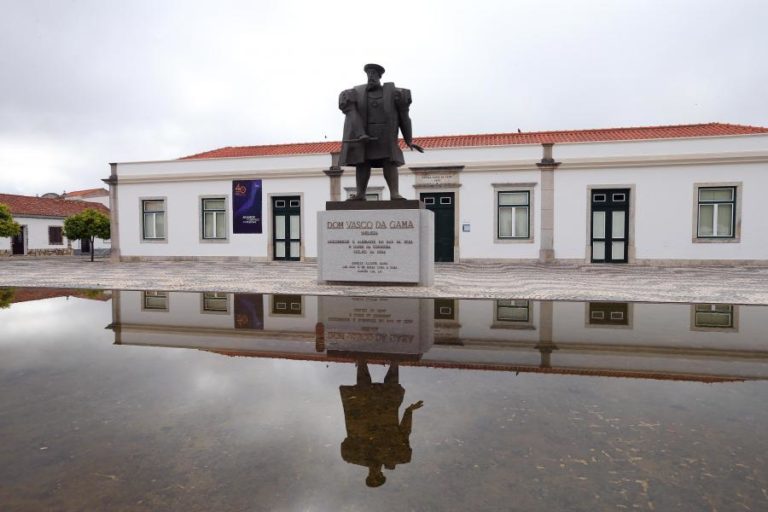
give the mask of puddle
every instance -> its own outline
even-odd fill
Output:
[[[768,309],[762,306],[328,297],[253,294],[16,289],[0,293],[0,355],[0,500],[3,510],[607,510],[760,510],[768,507],[767,442],[760,426],[768,423]]]

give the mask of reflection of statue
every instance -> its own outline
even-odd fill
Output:
[[[366,361],[358,361],[357,366],[357,384],[353,386],[340,386],[340,392],[344,409],[347,437],[341,444],[341,455],[346,462],[367,467],[369,471],[366,484],[371,487],[377,487],[383,484],[386,479],[382,471],[382,465],[391,471],[396,465],[410,462],[412,452],[409,441],[412,425],[412,413],[424,404],[421,400],[407,407],[403,415],[402,421],[399,421],[399,408],[403,400],[405,391],[398,381],[398,367],[396,363],[391,364],[383,383],[372,383]]]
[[[412,142],[412,133],[409,109],[412,100],[409,89],[396,88],[393,83],[381,84],[380,80],[385,70],[379,64],[367,64],[364,68],[368,78],[367,83],[341,92],[339,99],[339,107],[346,117],[339,165],[356,166],[356,193],[351,200],[364,200],[372,166],[382,168],[390,193],[390,199],[405,199],[399,194],[398,175],[398,167],[404,164],[404,158],[398,142],[398,130],[402,131],[403,137],[409,148],[422,152],[422,148]]]

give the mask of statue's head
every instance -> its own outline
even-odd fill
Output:
[[[364,65],[364,71],[368,78],[368,85],[380,85],[380,80],[386,70],[380,65],[372,63]]]
[[[386,480],[386,478],[381,469],[380,465],[369,465],[369,473],[366,479],[366,485],[369,487],[378,487],[384,484]]]

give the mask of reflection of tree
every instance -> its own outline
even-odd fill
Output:
[[[9,308],[15,296],[15,292],[14,288],[8,288],[0,288],[0,309]]]
[[[82,298],[91,299],[102,300],[106,297],[104,290],[92,289],[77,289],[74,294],[76,296]]]
[[[403,400],[405,391],[398,381],[399,373],[397,364],[392,362],[383,383],[372,383],[366,361],[358,361],[357,366],[357,384],[353,386],[339,386],[345,415],[347,435],[341,446],[341,455],[346,462],[367,467],[369,471],[366,484],[371,487],[377,487],[383,484],[386,479],[382,471],[382,466],[392,470],[396,465],[410,462],[412,450],[409,443],[409,437],[411,432],[413,411],[423,406],[422,401],[411,404],[406,409],[400,422],[399,417],[399,408]]]

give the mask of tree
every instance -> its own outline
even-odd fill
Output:
[[[90,262],[94,261],[94,242],[96,237],[103,239],[110,239],[110,218],[106,215],[93,209],[88,208],[64,220],[64,233],[67,238],[72,239],[90,239]]]
[[[13,220],[10,210],[5,204],[0,204],[0,237],[10,237],[18,235],[21,229],[21,226]]]

